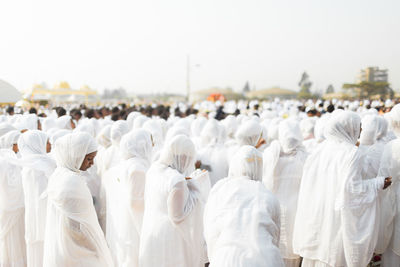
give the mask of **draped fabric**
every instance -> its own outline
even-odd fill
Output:
[[[270,266],[284,266],[278,246],[279,246],[280,221],[279,202],[265,187],[260,181],[262,177],[262,155],[253,147],[243,146],[235,156],[230,166],[229,177],[221,180],[212,188],[204,211],[204,234],[206,239],[210,266],[226,267],[265,266],[266,262]]]
[[[5,266],[22,267],[26,266],[26,248],[24,234],[25,234],[24,223],[24,200],[21,176],[21,171],[20,167],[12,164],[7,160],[11,158],[17,159],[16,158],[15,154],[10,150],[1,149],[0,152],[0,266]]]
[[[384,177],[380,177],[375,179],[363,180],[361,175],[362,163],[362,158],[355,144],[360,132],[360,117],[353,112],[339,112],[333,115],[325,129],[325,136],[327,140],[316,149],[308,158],[305,164],[300,188],[297,212],[295,221],[293,247],[295,253],[301,255],[303,258],[317,260],[332,266],[366,266],[372,256],[377,240],[377,232],[375,228],[379,224],[378,215],[378,192],[383,189]]]
[[[25,208],[25,235],[27,254],[27,262],[28,266],[43,266],[43,250],[44,234],[46,227],[47,198],[43,194],[47,189],[48,179],[55,169],[55,161],[46,155],[46,145],[49,137],[43,132],[36,130],[29,130],[20,136],[18,142],[18,146],[21,154],[21,158],[18,163],[22,165],[22,182],[24,194]]]
[[[172,267],[177,266],[191,266],[196,267],[204,266],[204,240],[202,234],[202,208],[207,197],[210,184],[207,172],[195,172],[190,175],[190,171],[193,167],[195,158],[194,145],[187,136],[179,135],[168,141],[159,161],[151,166],[146,176],[145,193],[144,197],[145,207],[140,241],[139,266],[143,267],[158,266]],[[189,175],[191,180],[185,180]]]
[[[96,145],[94,140],[88,133],[73,133],[62,137],[57,140],[55,147],[55,154],[57,162],[57,168],[52,176],[50,177],[47,191],[48,197],[48,204],[45,239],[44,256],[44,267],[52,267],[56,266],[63,267],[76,266],[89,267],[114,266],[102,231],[99,225],[93,204],[93,200],[84,178],[79,169],[86,155],[96,151]]]

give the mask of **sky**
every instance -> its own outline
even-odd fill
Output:
[[[45,82],[51,87],[59,81],[67,81],[75,89],[85,84],[100,91],[109,88],[123,87],[132,93],[186,93],[187,56],[190,55],[190,83],[192,91],[214,87],[230,87],[237,91],[241,90],[248,80],[251,88],[263,89],[275,86],[296,90],[302,73],[306,71],[313,83],[312,90],[325,90],[330,83],[338,90],[346,82],[355,82],[360,69],[370,66],[376,66],[389,70],[389,81],[394,89],[400,90],[400,0],[196,0],[0,0],[0,78],[23,90],[30,88],[33,84]]]

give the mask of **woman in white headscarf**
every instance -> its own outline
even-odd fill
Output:
[[[221,180],[215,184],[210,193],[204,214],[204,231],[211,267],[243,267],[284,266],[278,246],[279,246],[280,217],[278,200],[265,187],[261,182],[263,161],[261,153],[251,146],[242,146],[235,155],[230,164],[229,177]]]
[[[48,180],[55,168],[55,162],[47,155],[49,146],[48,136],[43,132],[36,130],[29,130],[20,136],[18,142],[18,146],[21,156],[20,160],[23,167],[22,172],[22,183],[24,192],[25,208],[25,234],[27,253],[27,260],[28,266],[32,266],[43,267],[43,245],[46,222],[47,198],[42,195],[47,188]]]
[[[98,160],[99,172],[102,177],[108,169],[112,167],[119,162],[121,158],[119,152],[119,144],[121,139],[125,134],[129,132],[129,127],[127,121],[119,120],[114,123],[111,127],[110,134],[111,142],[111,146],[109,146],[103,154],[100,162]]]
[[[25,267],[27,263],[26,260],[26,249],[24,233],[25,220],[24,219],[24,198],[21,177],[21,169],[17,166],[9,163],[9,159],[17,160],[15,153],[9,149],[1,149],[0,152],[0,266]]]
[[[198,153],[198,159],[201,163],[201,166],[209,171],[210,181],[212,186],[219,180],[227,176],[229,166],[227,158],[227,148],[226,150],[222,142],[220,142],[220,137],[223,126],[218,123],[215,119],[210,119],[206,124],[203,129],[201,133],[201,148]]]
[[[16,153],[18,153],[18,145],[17,145],[20,134],[21,135],[19,131],[15,130],[13,130],[4,135],[0,137],[0,148],[3,149],[11,149]]]
[[[398,267],[400,263],[400,153],[400,140],[396,139],[388,143],[385,147],[382,157],[382,161],[379,172],[380,175],[391,175],[393,180],[393,185],[387,189],[381,197],[383,206],[380,208],[383,210],[381,219],[380,232],[381,245],[378,252],[383,253],[382,266],[387,267]]]
[[[136,129],[122,137],[120,145],[122,161],[111,169],[106,173],[107,203],[107,239],[113,254],[117,266],[129,266],[133,267],[138,266],[139,245],[144,209],[144,194],[146,177],[146,173],[151,164],[152,145],[151,136],[147,131],[140,129]]]
[[[373,254],[377,240],[376,226],[379,221],[378,216],[379,212],[377,198],[380,191],[390,185],[390,178],[379,177],[367,180],[362,180],[362,156],[356,145],[361,130],[361,118],[353,112],[344,111],[333,114],[325,129],[325,135],[326,141],[317,147],[313,154],[309,156],[305,164],[301,183],[295,222],[293,246],[295,253],[303,257],[302,266],[343,266],[354,267],[367,266]]]
[[[194,168],[195,150],[193,142],[187,136],[179,135],[172,138],[165,146],[159,161],[152,165],[146,175],[145,196],[145,208],[140,243],[139,266],[144,267],[162,266],[167,267],[185,266],[196,267],[204,266],[204,245],[202,221],[202,206],[206,199],[210,185],[207,172],[196,172],[189,175]]]
[[[56,119],[56,124],[59,129],[64,129],[71,130],[75,129],[76,126],[72,119],[72,117],[68,115],[64,115]]]
[[[294,253],[292,246],[294,222],[296,213],[298,196],[303,169],[307,154],[302,144],[302,134],[298,124],[295,120],[289,119],[281,122],[279,126],[279,141],[275,140],[271,144],[264,152],[263,158],[264,166],[263,182],[266,186],[278,199],[280,203],[281,218],[280,241],[279,247],[286,267],[298,267],[300,264],[300,256]]]
[[[102,231],[99,225],[93,204],[93,200],[84,178],[81,172],[85,171],[93,165],[94,156],[96,156],[97,146],[94,139],[88,133],[72,133],[58,139],[55,145],[55,153],[57,164],[57,168],[50,179],[47,192],[48,196],[48,210],[46,226],[44,255],[44,267],[110,267],[114,266]]]

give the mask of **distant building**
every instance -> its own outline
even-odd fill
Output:
[[[247,98],[254,99],[269,99],[271,100],[275,98],[286,99],[293,99],[297,98],[298,94],[298,92],[291,90],[281,88],[277,87],[273,87],[273,88],[251,91],[246,94]]]
[[[386,69],[380,69],[377,67],[368,67],[366,68],[361,70],[359,75],[358,78],[358,82],[388,82],[388,70]]]

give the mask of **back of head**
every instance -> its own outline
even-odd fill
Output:
[[[362,129],[360,136],[360,144],[363,145],[373,145],[375,142],[377,138],[377,129],[379,121],[378,120],[379,117],[376,115],[365,115],[361,121],[361,125]]]
[[[120,139],[121,141],[122,136],[129,132],[129,127],[127,122],[125,121],[119,120],[121,121],[116,121],[111,127],[110,137],[111,139],[112,144],[117,145],[119,145]]]
[[[168,141],[165,145],[162,152],[159,162],[172,168],[185,175],[190,173],[194,168],[195,156],[196,154],[194,145],[190,138],[184,135],[177,135]]]
[[[261,153],[257,149],[252,146],[245,145],[241,147],[236,153],[230,163],[229,168],[229,177],[231,178],[248,177],[250,180],[261,181],[262,177],[262,171],[263,161]]]
[[[123,159],[129,159],[135,157],[143,159],[150,163],[152,148],[152,144],[151,137],[150,133],[145,130],[141,129],[136,129],[123,136],[120,142],[120,149]]]
[[[302,144],[303,138],[300,129],[299,124],[296,120],[292,119],[288,119],[283,121],[279,124],[279,142],[281,146],[284,153],[290,153],[295,151],[297,147],[301,146]]]
[[[202,145],[206,146],[209,145],[216,144],[219,138],[220,134],[220,127],[215,119],[210,119],[206,124],[201,132],[201,135]]]
[[[241,125],[238,130],[235,136],[235,138],[240,145],[246,145],[255,146],[259,140],[262,136],[262,128],[259,123],[256,122],[252,120],[249,120]]]
[[[46,154],[46,148],[48,137],[44,132],[37,130],[29,130],[22,134],[21,134],[18,140],[18,147],[20,152],[22,156],[25,156],[37,154]]]
[[[324,131],[324,135],[327,140],[354,145],[356,144],[360,134],[361,124],[361,119],[356,113],[349,111],[341,111],[343,112],[332,113],[332,116],[327,123]]]
[[[396,104],[388,114],[388,116],[389,128],[394,132],[396,136],[400,136],[400,104]]]
[[[59,138],[55,143],[55,156],[58,167],[62,167],[70,170],[74,172],[78,172],[81,166],[86,155],[97,151],[97,145],[93,137],[91,137],[88,133],[82,132],[78,132],[74,133],[71,133]]]

